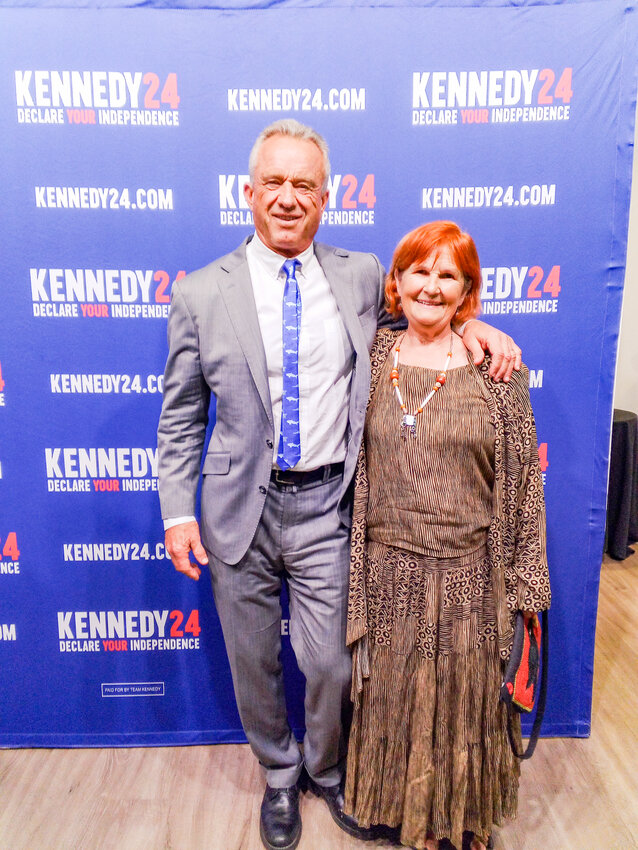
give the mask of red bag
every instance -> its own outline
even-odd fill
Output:
[[[531,757],[536,745],[545,708],[547,683],[548,641],[547,611],[542,611],[542,628],[537,614],[525,614],[519,610],[516,616],[515,631],[512,651],[500,692],[500,699],[506,703],[508,711],[508,734],[513,752],[517,757],[522,759]],[[539,696],[537,710],[527,750],[522,754],[517,751],[511,727],[513,712],[532,712],[538,691]],[[538,686],[539,669],[542,668],[540,690]]]
[[[519,611],[516,617],[515,631],[512,651],[501,690],[501,699],[508,704],[513,703],[517,710],[523,712],[531,712],[534,706],[540,662],[541,628],[540,623],[536,614],[529,615]]]

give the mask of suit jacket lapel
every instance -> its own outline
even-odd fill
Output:
[[[227,272],[227,279],[220,288],[233,327],[247,362],[256,387],[269,420],[272,426],[272,408],[268,383],[266,357],[253,292],[252,283],[246,258],[246,241],[234,252],[227,257],[222,269]]]
[[[323,270],[337,304],[342,319],[355,351],[359,355],[363,354],[367,355],[367,346],[355,308],[353,299],[354,285],[352,278],[351,264],[345,262],[349,255],[347,251],[337,248],[329,247],[315,242],[315,254]]]

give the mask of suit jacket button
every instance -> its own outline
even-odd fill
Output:
[[[265,489],[267,488],[262,485],[263,486],[259,486],[259,492],[262,494],[266,494],[267,490]]]
[[[267,447],[270,449],[274,448],[273,447],[273,441],[269,439],[267,439],[266,442]]]

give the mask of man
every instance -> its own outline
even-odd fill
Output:
[[[384,272],[376,257],[313,243],[328,197],[329,160],[326,143],[317,133],[293,120],[281,120],[265,129],[256,140],[249,161],[250,181],[243,190],[253,214],[256,233],[232,253],[174,284],[169,322],[169,349],[158,438],[160,493],[168,549],[176,569],[197,580],[201,565],[209,563],[216,604],[228,652],[238,707],[246,735],[264,771],[267,784],[261,810],[260,836],[268,850],[292,850],[302,834],[298,803],[300,774],[305,766],[311,790],[325,799],[336,822],[349,833],[367,837],[343,811],[342,781],[345,745],[342,717],[349,704],[350,660],[345,644],[349,551],[349,492],[364,421],[370,374],[368,354],[383,307]],[[280,660],[280,589],[285,575],[289,590],[291,643],[306,681],[304,757],[287,723]],[[480,322],[467,331],[480,358],[486,341],[494,355],[494,371],[507,378],[519,354],[510,339]],[[202,468],[201,533],[193,516],[211,391],[216,401],[216,424]]]

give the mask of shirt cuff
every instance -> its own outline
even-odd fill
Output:
[[[195,516],[183,516],[163,519],[164,527],[165,531],[174,526],[184,523],[192,521],[196,521]]]
[[[453,324],[453,329],[455,333],[461,337],[463,337],[463,335],[467,326],[471,321],[475,320],[473,317],[461,324]]]

